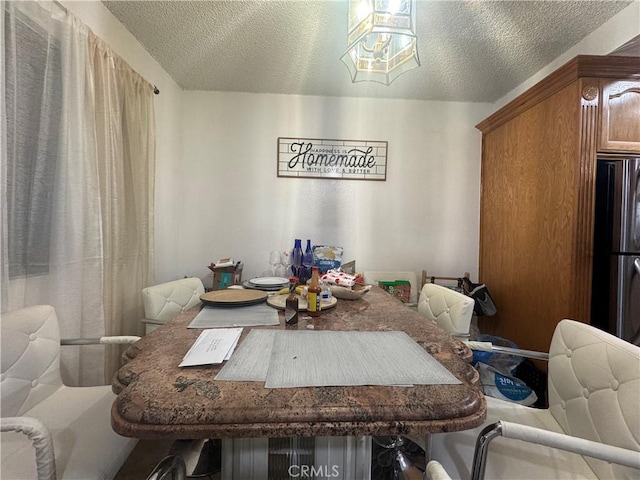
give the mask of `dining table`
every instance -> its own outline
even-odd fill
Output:
[[[123,364],[113,377],[112,388],[116,396],[111,412],[112,428],[120,435],[142,439],[185,439],[281,437],[412,435],[423,436],[433,433],[464,430],[479,426],[486,417],[486,403],[478,384],[478,374],[471,364],[472,353],[466,345],[379,287],[374,286],[357,300],[338,300],[334,307],[323,311],[319,317],[310,317],[301,311],[298,325],[285,325],[283,311],[278,311],[279,325],[242,328],[238,349],[253,329],[274,329],[278,331],[404,332],[458,380],[454,383],[414,385],[356,385],[267,388],[264,382],[215,380],[223,365],[178,366],[202,330],[188,327],[199,312],[201,305],[188,310],[128,347],[123,356]]]

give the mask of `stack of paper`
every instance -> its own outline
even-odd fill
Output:
[[[243,329],[241,328],[219,328],[203,330],[187,353],[179,365],[180,367],[210,364],[220,364],[224,361],[230,358],[237,344]]]

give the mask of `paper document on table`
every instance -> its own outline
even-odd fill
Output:
[[[237,344],[243,329],[241,328],[219,328],[217,329],[207,329],[202,332],[189,350],[179,365],[179,367],[212,364],[220,364],[224,361],[230,358]]]

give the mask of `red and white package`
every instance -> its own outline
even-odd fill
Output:
[[[352,275],[343,272],[339,270],[330,270],[321,276],[321,279],[328,284],[337,285],[345,287],[352,287],[356,282],[356,277]]]

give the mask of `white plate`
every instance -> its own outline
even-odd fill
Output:
[[[256,286],[269,286],[273,287],[278,286],[284,286],[288,285],[289,281],[287,278],[279,277],[260,277],[249,280],[249,283]]]

